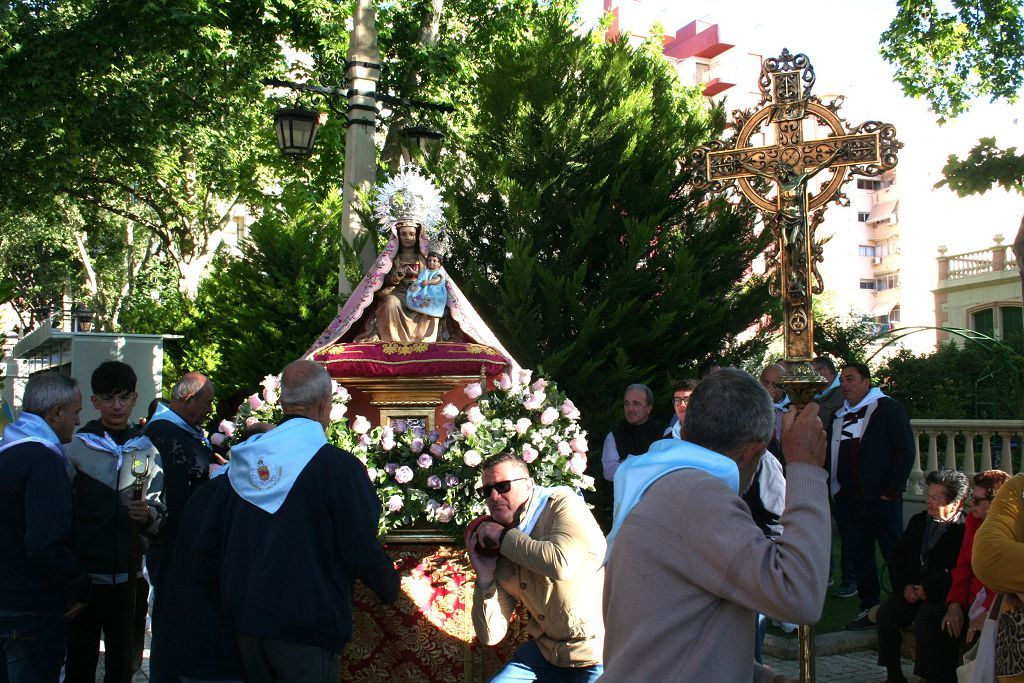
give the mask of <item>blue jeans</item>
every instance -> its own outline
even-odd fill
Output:
[[[834,512],[843,541],[842,552],[848,554],[856,576],[861,609],[867,609],[880,603],[880,586],[875,554],[876,541],[884,562],[888,563],[895,547],[903,532],[902,500],[885,501],[879,498],[871,501],[851,500],[839,494],[835,497]]]
[[[0,667],[0,683],[56,683],[59,679],[66,648],[66,622],[61,612],[24,612],[0,611],[0,653],[4,665]]]
[[[535,641],[529,640],[518,647],[510,661],[491,679],[490,683],[512,683],[524,681],[536,681],[540,683],[594,683],[603,673],[603,665],[577,668],[554,666],[545,660]]]

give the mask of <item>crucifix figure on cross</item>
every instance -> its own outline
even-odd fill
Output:
[[[842,97],[826,104],[810,93],[816,78],[808,57],[783,50],[781,56],[764,60],[758,82],[762,100],[755,109],[733,112],[737,133],[731,140],[714,142],[695,151],[693,158],[698,186],[720,191],[732,186],[760,210],[765,224],[776,238],[769,254],[773,293],[784,299],[785,358],[788,363],[808,366],[813,357],[813,319],[811,309],[812,295],[820,294],[824,286],[816,264],[821,261],[821,244],[814,239],[814,232],[822,220],[827,202],[849,202],[840,189],[853,173],[865,176],[876,176],[895,167],[899,147],[894,126],[873,120],[850,129],[838,115]],[[828,173],[812,191],[810,181],[821,173]],[[805,135],[805,128],[824,130],[824,136]],[[768,144],[753,145],[757,139],[769,140]]]
[[[764,60],[759,79],[760,103],[751,110],[733,112],[737,133],[730,141],[715,141],[693,152],[696,186],[720,192],[732,185],[761,211],[763,221],[775,238],[767,259],[771,272],[771,292],[782,299],[784,311],[785,358],[789,370],[780,382],[794,404],[804,406],[826,383],[809,362],[814,358],[812,296],[823,292],[823,282],[816,264],[822,260],[821,244],[813,236],[823,217],[827,202],[849,203],[841,189],[852,173],[872,177],[896,167],[899,144],[894,126],[872,120],[848,130],[838,113],[842,97],[825,104],[810,93],[816,78],[808,57],[784,49],[779,57]],[[799,626],[800,675],[802,683],[814,681],[813,633],[810,626]],[[826,130],[824,137],[805,137],[805,124]],[[818,174],[828,172],[812,192],[808,185]],[[773,142],[755,147],[753,141],[762,137]]]

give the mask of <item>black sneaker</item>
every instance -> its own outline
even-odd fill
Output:
[[[869,619],[869,610],[867,609],[861,611],[855,619],[846,625],[845,629],[851,631],[871,630],[875,628],[875,623]]]
[[[857,583],[844,583],[832,589],[831,593],[834,597],[841,598],[850,598],[857,595]]]

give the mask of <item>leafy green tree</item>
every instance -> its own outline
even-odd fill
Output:
[[[847,362],[865,362],[870,345],[878,340],[879,327],[870,316],[861,314],[839,315],[821,315],[817,311],[815,317],[814,338],[815,352],[820,355],[829,355],[838,365]]]
[[[692,189],[685,161],[689,150],[721,132],[722,112],[708,110],[698,92],[682,87],[654,44],[635,49],[623,42],[607,43],[576,33],[567,11],[555,8],[541,16],[524,41],[497,45],[484,56],[474,116],[466,136],[439,165],[444,186],[450,188],[456,243],[446,265],[469,293],[478,310],[521,363],[552,375],[582,409],[595,439],[620,417],[619,398],[626,384],[646,380],[662,391],[679,364],[715,354],[767,312],[769,298],[765,281],[748,273],[751,260],[766,244],[752,232],[752,215],[724,201]]]
[[[279,371],[284,365],[300,356],[337,313],[336,282],[340,231],[341,197],[336,191],[320,202],[297,183],[286,190],[276,211],[269,211],[251,226],[250,237],[241,244],[241,258],[218,256],[212,275],[203,281],[194,302],[176,296],[162,302],[163,314],[150,319],[150,324],[164,325],[175,316],[183,316],[179,330],[186,338],[179,350],[170,352],[176,369],[204,370],[217,384],[219,397],[227,397],[239,389],[255,389],[265,374]]]
[[[875,373],[885,391],[905,404],[913,418],[970,419],[1021,419],[1024,396],[1024,358],[1004,345],[972,342],[961,346],[951,343],[941,345],[936,353],[916,355],[904,348],[888,360]]]
[[[1014,102],[1024,82],[1024,17],[1021,0],[988,0],[981,2],[958,0],[940,4],[934,0],[898,0],[896,16],[881,37],[881,55],[897,68],[895,78],[908,96],[925,98],[942,121],[956,117],[968,109],[972,100],[982,96]]]

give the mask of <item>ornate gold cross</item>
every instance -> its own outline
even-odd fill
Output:
[[[806,380],[821,379],[808,365],[814,356],[812,296],[823,292],[823,282],[816,265],[822,260],[821,244],[814,240],[814,231],[822,221],[827,202],[849,202],[840,189],[852,173],[874,177],[896,166],[899,144],[894,125],[871,121],[849,129],[838,114],[842,97],[826,104],[810,93],[815,81],[814,69],[805,54],[793,55],[785,48],[779,57],[764,60],[759,79],[760,103],[751,110],[733,112],[738,132],[731,141],[716,141],[694,151],[693,158],[698,186],[717,191],[734,184],[745,198],[757,206],[775,238],[768,257],[773,294],[784,299],[785,358],[791,369],[789,375],[806,375]],[[830,131],[823,139],[805,139],[804,123],[811,121]],[[808,191],[808,182],[821,171],[830,173],[814,193]],[[751,143],[760,135],[774,140],[771,144],[755,146]]]

